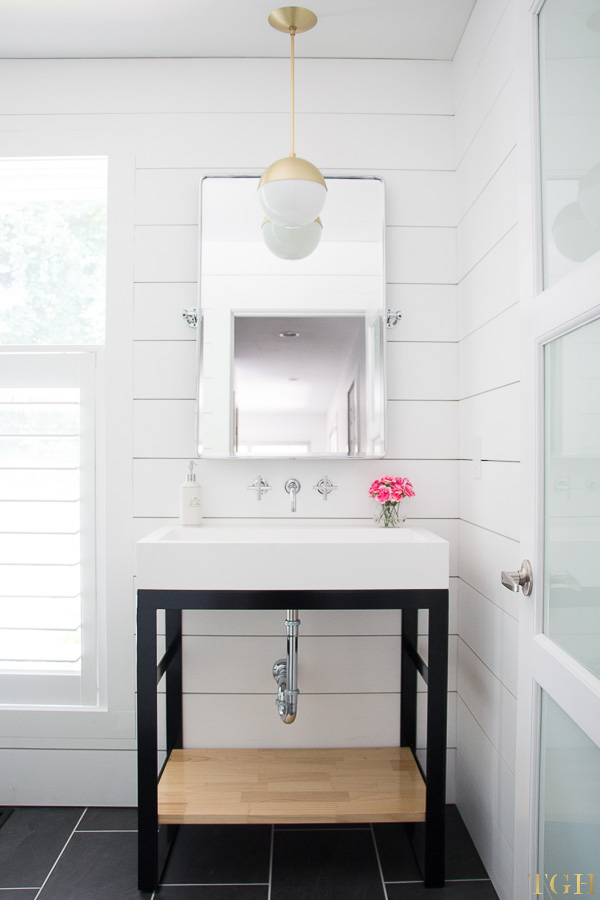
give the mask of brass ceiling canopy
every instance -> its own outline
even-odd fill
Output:
[[[268,18],[269,23],[272,27],[281,32],[290,34],[291,33],[300,34],[312,29],[317,24],[317,16],[311,11],[305,8],[297,7],[283,7],[272,12]]]

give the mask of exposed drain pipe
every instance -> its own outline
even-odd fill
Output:
[[[299,691],[297,687],[298,679],[298,635],[300,623],[297,609],[288,609],[286,623],[287,649],[287,658],[278,659],[273,666],[272,673],[278,687],[276,702],[281,720],[285,724],[292,724],[296,718],[298,697]]]

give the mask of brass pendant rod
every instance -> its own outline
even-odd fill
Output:
[[[291,148],[290,157],[295,157],[295,153],[294,142],[295,138],[294,131],[294,115],[295,111],[294,98],[294,73],[295,51],[295,33],[296,29],[294,26],[290,26],[291,48]]]

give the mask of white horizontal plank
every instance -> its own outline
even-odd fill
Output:
[[[473,73],[469,83],[456,106],[455,125],[457,161],[461,159],[514,69],[516,60],[515,22],[514,18],[515,10],[512,0],[507,4],[498,24],[485,48],[485,52]]]
[[[400,688],[400,657],[398,637],[321,637],[307,636],[301,626],[298,659],[298,673],[299,687],[303,694],[341,694],[375,692],[388,692],[397,693]],[[276,693],[276,687],[272,675],[272,666],[276,659],[285,655],[285,634],[271,637],[209,637],[191,636],[183,638],[183,690],[187,693],[239,694]]]
[[[518,423],[520,406],[520,384],[513,384],[495,390],[491,390],[460,401],[458,405],[459,436],[459,459],[472,459],[479,448],[482,459],[515,461],[520,459],[520,448],[521,436],[519,427],[511,427],[510,423]],[[480,440],[480,446],[476,448],[477,441]]]
[[[503,900],[508,900],[513,897],[514,858],[512,844],[507,841],[500,827],[499,821],[492,815],[467,767],[463,757],[458,750],[456,754],[455,777],[456,802],[462,817],[469,831],[488,874]]]
[[[402,116],[337,114],[328,116],[296,112],[296,152],[319,167],[325,175],[341,169],[374,171],[389,169],[441,170],[454,171],[453,120],[451,116],[406,115]],[[139,148],[136,157],[137,168],[160,168],[255,169],[259,174],[272,162],[288,153],[289,113],[218,113],[146,116],[136,121]],[[358,133],[361,137],[360,143],[355,140]]]
[[[6,113],[81,113],[87,115],[101,113],[132,113],[250,111],[287,111],[289,107],[289,60],[245,58],[173,59],[3,60],[1,66],[2,79],[13,85],[6,107]],[[296,94],[297,109],[322,113],[359,112],[432,114],[451,115],[453,110],[451,91],[451,63],[442,61],[394,60],[305,59],[298,57],[296,64],[297,81]]]
[[[458,298],[457,287],[453,285],[411,285],[387,284],[386,299],[387,307],[401,312],[402,317],[397,327],[387,330],[387,341],[429,341],[433,342],[448,341],[457,341]]]
[[[301,626],[300,631],[301,637],[381,635],[398,637],[401,633],[401,610],[369,610],[300,610]],[[254,610],[250,611],[230,610],[212,610],[208,611],[189,611],[184,613],[183,629],[185,634],[206,635],[238,635],[242,636],[261,635],[269,635],[285,641],[285,614],[283,610]]]
[[[456,285],[456,230],[452,228],[436,228],[422,227],[418,228],[388,227],[386,231],[386,259],[387,281],[391,283],[443,284]]]
[[[486,3],[476,3],[474,7],[455,55],[453,62],[453,71],[455,90],[455,109],[457,108],[468,86],[475,75],[491,39],[506,8],[511,0],[486,0]]]
[[[395,458],[447,459],[456,459],[458,447],[457,431],[458,427],[458,416],[457,403],[453,401],[388,401],[387,440],[387,456]]]
[[[379,173],[375,172],[370,174],[381,174],[385,182],[386,223],[391,226],[422,226],[455,227],[457,222],[457,181],[455,172],[441,171],[388,171]]]
[[[3,774],[0,804],[20,806],[136,806],[136,775],[137,755],[135,750],[99,750],[27,749],[22,747],[15,749],[0,749],[0,765]]]
[[[459,563],[461,578],[473,588],[493,602],[506,613],[518,620],[520,597],[502,586],[500,574],[502,570],[519,570],[522,559],[519,542],[465,521],[460,521],[458,525],[459,539]]]
[[[459,584],[459,633],[461,638],[513,695],[517,695],[518,645],[518,622],[481,594],[461,580]]]
[[[196,456],[196,400],[166,400],[135,400],[133,404],[133,457],[175,457],[192,458]]]
[[[517,303],[519,299],[518,266],[518,232],[516,228],[510,231],[469,273],[458,285],[459,327],[459,339],[464,338],[505,310]]]
[[[203,170],[195,168],[165,169],[140,169],[136,170],[135,189],[135,225],[199,225],[199,192],[201,179],[205,174]]]
[[[201,460],[196,468],[197,478],[202,486],[203,514],[208,517],[219,517],[234,510],[237,518],[279,518],[289,520],[351,518],[370,520],[377,506],[368,495],[369,484],[388,472],[410,478],[417,495],[402,502],[409,519],[455,518],[458,510],[456,461],[422,460],[383,461],[349,460],[308,461],[300,460],[246,460],[238,459],[233,466],[230,460]],[[134,461],[134,515],[140,517],[177,517],[179,513],[179,487],[185,480],[187,468],[185,460],[141,460]],[[284,483],[292,474],[300,480],[302,490],[298,497],[296,514],[291,513],[289,496],[284,489]],[[259,471],[274,488],[263,497],[258,508],[255,494],[246,489],[256,478]],[[338,489],[330,495],[326,503],[312,487],[326,472]]]
[[[508,844],[513,847],[515,780],[513,774],[463,702],[459,698],[457,705],[457,718],[458,752],[475,783],[488,816],[497,822]]]
[[[459,398],[463,399],[467,397],[513,383],[518,381],[520,376],[520,326],[519,309],[516,304],[461,341],[458,346],[459,376]]]
[[[457,400],[457,362],[458,354],[457,345],[453,343],[403,342],[393,342],[387,344],[387,385],[388,397],[392,400]]]
[[[459,344],[459,373],[461,397],[468,397],[474,394],[492,390],[517,381],[519,377],[519,351],[518,340],[519,316],[517,307],[512,307],[468,337]],[[512,409],[513,418],[518,412],[518,406]]]
[[[459,469],[459,514],[460,518],[515,540],[519,540],[520,530],[519,481],[520,476],[519,463],[509,462],[481,462],[481,478],[475,479],[472,474],[472,463],[463,461],[458,463]]]
[[[399,694],[351,694],[336,696],[334,703],[327,694],[319,695],[303,694],[299,700],[297,719],[291,727],[282,727],[274,700],[274,695],[250,695],[226,698],[218,695],[186,694],[183,699],[184,746],[212,748],[261,747],[267,746],[272,748],[390,746],[399,745]]]
[[[517,169],[517,153],[513,150],[471,207],[457,228],[457,242],[458,274],[460,280],[476,266],[479,261],[514,227],[518,220]]]
[[[458,221],[462,218],[515,146],[517,138],[517,122],[515,114],[517,107],[517,78],[514,72],[507,82],[457,168],[458,212]]]
[[[458,694],[511,771],[514,772],[516,739],[516,699],[502,684],[464,642],[459,639],[458,648]]]
[[[301,625],[298,656],[298,679],[302,694],[397,693],[401,689],[400,666],[400,641],[398,636],[308,636]],[[240,694],[276,693],[272,672],[273,662],[285,654],[285,634],[275,636],[183,636],[183,689],[185,693]],[[453,635],[449,640],[449,691],[456,691],[457,669],[457,639]],[[425,636],[419,649],[422,654],[427,641]],[[301,620],[305,613],[300,610]]]
[[[145,283],[134,285],[134,340],[195,340],[197,332],[186,324],[182,314],[184,310],[197,307],[198,303],[198,292],[196,283]]]
[[[196,345],[193,341],[136,341],[133,345],[134,371],[134,398],[139,399],[194,399],[196,394]]]
[[[135,249],[134,278],[136,282],[196,282],[198,272],[198,229],[194,226],[182,225],[172,225],[168,226],[135,226]]]

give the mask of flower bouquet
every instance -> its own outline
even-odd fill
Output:
[[[401,500],[406,497],[413,497],[415,493],[411,483],[407,478],[385,476],[380,479],[376,479],[369,488],[369,494],[380,503],[381,507],[375,515],[375,521],[381,523],[386,527],[394,527],[400,525],[399,505]]]

